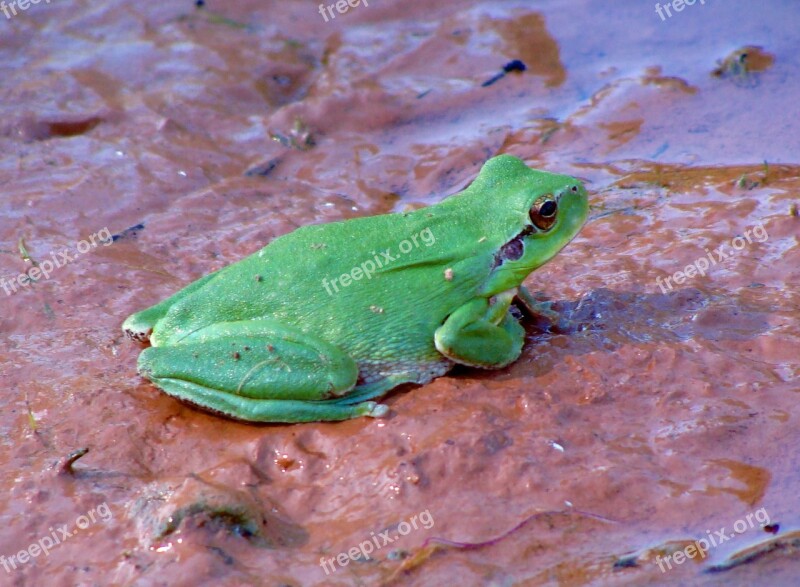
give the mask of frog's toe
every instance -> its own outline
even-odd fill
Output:
[[[387,405],[369,401],[362,404],[364,408],[369,410],[365,415],[370,417],[377,418],[382,418],[386,416],[389,412],[389,408]]]

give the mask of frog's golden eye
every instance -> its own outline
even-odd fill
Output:
[[[536,200],[531,208],[529,213],[532,223],[539,229],[544,231],[548,230],[555,224],[558,208],[557,201],[553,196],[548,194],[540,197]]]

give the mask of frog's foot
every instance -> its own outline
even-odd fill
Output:
[[[342,405],[340,406],[355,405],[382,396],[392,389],[404,383],[415,383],[419,382],[419,375],[412,373],[401,373],[387,376],[379,380],[369,383],[359,385],[340,398],[333,400],[329,400],[329,404]],[[376,404],[376,408],[384,408],[383,412],[379,415],[385,415],[389,410],[388,406]]]
[[[458,363],[470,366],[485,368],[500,368],[514,361],[520,355],[524,338],[524,329],[508,311],[514,292],[510,290],[497,296],[493,305],[484,299],[476,299],[464,305],[449,316],[442,326],[437,329],[434,335],[435,348],[444,356]]]
[[[552,309],[552,302],[537,300],[525,287],[520,286],[516,295],[515,300],[520,308],[531,317],[538,320],[552,324],[558,324],[561,317],[557,312]]]
[[[569,334],[582,329],[584,325],[565,314],[560,313],[552,309],[553,301],[538,300],[525,288],[520,285],[515,301],[517,306],[527,314],[530,320],[526,322],[542,332]]]
[[[154,346],[144,350],[139,356],[139,372],[168,394],[235,418],[266,422],[291,422],[345,419],[363,415],[381,416],[386,411],[371,402],[354,405],[340,405],[331,400],[342,397],[356,385],[358,369],[352,358],[338,348],[312,335],[270,319],[218,323],[197,331],[175,343],[165,346]]]

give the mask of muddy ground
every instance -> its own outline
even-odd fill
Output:
[[[800,326],[800,152],[798,6],[791,0],[758,6],[742,0],[660,4],[590,0],[565,2],[372,0],[336,13],[311,1],[105,2],[17,2],[0,14],[0,436],[0,585],[753,585],[795,585],[800,579],[800,428]],[[590,191],[591,219],[576,240],[525,284],[561,313],[565,327],[549,330],[529,321],[522,358],[495,372],[462,368],[425,386],[404,386],[387,397],[390,417],[321,424],[251,425],[208,414],[169,398],[135,373],[141,345],[122,336],[124,318],[301,225],[396,211],[436,202],[468,185],[484,161],[499,152],[517,155],[533,167],[582,177]],[[47,278],[31,271],[51,259],[60,263]],[[514,59],[527,68],[497,76]]]

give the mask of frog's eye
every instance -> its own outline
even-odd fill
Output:
[[[556,220],[558,208],[556,199],[551,195],[544,195],[536,200],[530,210],[530,217],[532,222],[538,229],[546,231],[552,227]]]

